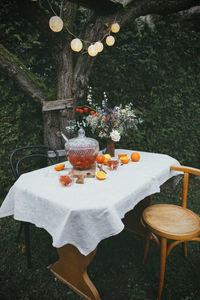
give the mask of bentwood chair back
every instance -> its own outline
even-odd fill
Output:
[[[10,164],[12,172],[16,180],[18,179],[21,174],[46,166],[50,164],[55,164],[59,162],[59,155],[57,151],[53,148],[49,146],[41,145],[32,145],[30,146],[26,146],[18,148],[13,151],[10,156]],[[27,263],[28,267],[31,267],[31,261],[30,238],[30,232],[29,223],[21,221],[19,231],[17,237],[17,241],[19,240],[22,230],[24,231],[25,242],[27,259]],[[47,154],[51,152],[51,155]]]
[[[159,283],[157,295],[157,299],[159,300],[161,297],[163,287],[166,261],[166,258],[174,247],[175,246],[181,243],[183,244],[184,254],[187,257],[187,251],[186,242],[191,241],[196,241],[200,242],[200,217],[195,213],[189,209],[187,209],[187,198],[188,190],[189,174],[200,176],[200,169],[193,168],[184,166],[171,166],[171,170],[182,171],[184,175],[183,185],[182,202],[181,206],[169,204],[158,204],[152,205],[148,207],[143,211],[142,220],[147,229],[145,248],[143,262],[145,262],[148,252],[149,246],[149,242],[152,237],[160,247],[160,270]],[[168,243],[169,240],[172,243]]]

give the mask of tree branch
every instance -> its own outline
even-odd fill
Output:
[[[0,44],[0,68],[8,75],[16,80],[23,91],[30,96],[37,102],[43,103],[46,100],[41,88],[45,88],[44,84],[39,82],[37,77],[30,72],[22,63],[19,59],[8,51],[4,46]]]
[[[172,13],[174,13],[185,10],[198,5],[200,4],[200,0],[135,0],[137,1],[133,1],[122,10],[118,13],[117,17],[120,21],[120,25],[123,26],[125,25],[132,20],[133,20],[138,17],[147,15],[148,14],[155,14],[166,15]],[[114,15],[107,17],[109,18],[105,18],[105,21],[110,19],[114,17]]]

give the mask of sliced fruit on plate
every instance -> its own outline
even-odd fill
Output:
[[[106,174],[105,173],[101,171],[97,171],[96,173],[96,177],[98,180],[102,180],[106,179]]]

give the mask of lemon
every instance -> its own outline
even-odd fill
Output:
[[[111,155],[109,154],[105,154],[104,157],[108,160],[112,159],[111,158]]]

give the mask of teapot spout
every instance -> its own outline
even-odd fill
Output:
[[[62,136],[66,143],[67,142],[69,141],[67,137],[65,136],[66,135],[61,132],[62,131],[57,131],[59,132],[56,132],[56,134],[59,138],[60,137]]]
[[[69,141],[67,137],[66,138],[65,134],[61,133],[61,135],[65,141],[66,142],[68,142]]]

